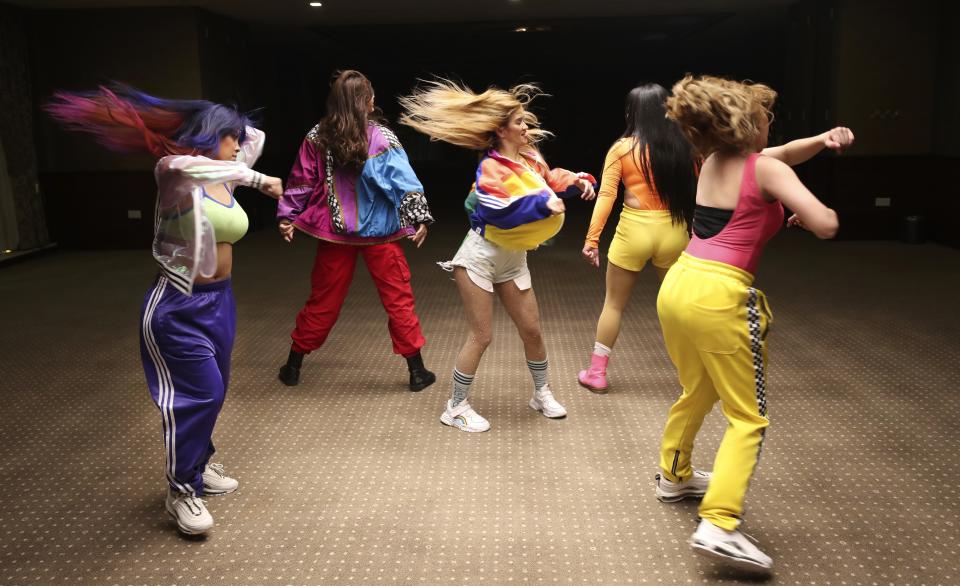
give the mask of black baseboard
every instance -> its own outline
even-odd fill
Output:
[[[0,269],[5,268],[24,261],[33,259],[53,252],[58,249],[58,244],[54,242],[41,247],[23,250],[17,250],[10,252],[0,252]]]

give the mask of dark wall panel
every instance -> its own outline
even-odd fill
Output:
[[[197,98],[202,96],[197,33],[198,11],[191,9],[116,9],[112,10],[33,12],[30,21],[31,50],[35,71],[36,102],[38,107],[57,89],[88,90],[113,80],[126,82],[150,93],[166,97]],[[41,113],[38,126],[41,168],[40,183],[47,204],[52,236],[61,246],[69,248],[136,248],[149,246],[156,189],[153,178],[154,157],[147,155],[125,155],[108,151],[97,144],[87,135],[65,131]]]
[[[418,79],[438,75],[460,79],[475,89],[535,80],[549,95],[534,103],[544,125],[557,135],[542,146],[551,164],[600,173],[606,148],[622,131],[624,96],[635,84],[654,80],[668,87],[686,72],[709,73],[769,83],[781,92],[772,144],[819,132],[839,122],[838,112],[849,111],[862,91],[849,87],[860,79],[839,69],[870,60],[844,54],[852,48],[845,28],[858,8],[846,0],[804,0],[789,8],[740,14],[714,13],[627,19],[530,22],[523,34],[502,23],[316,29],[293,37],[192,9],[155,9],[32,13],[31,41],[37,73],[33,99],[40,102],[54,87],[85,88],[110,78],[125,80],[162,96],[207,98],[254,110],[269,138],[259,169],[285,178],[304,134],[321,116],[332,70],[357,67],[373,80],[378,102],[392,124],[397,116],[396,96],[410,92]],[[925,214],[929,236],[946,243],[957,232],[955,189],[941,170],[953,164],[951,142],[960,53],[945,24],[935,25],[912,18],[915,27],[940,31],[937,87],[947,91],[937,96],[935,152],[880,155],[869,148],[838,158],[826,154],[798,169],[814,192],[842,212],[842,237],[896,238],[904,214]],[[152,208],[152,185],[146,195],[123,190],[148,188],[152,158],[126,157],[104,152],[85,137],[65,133],[41,121],[40,146],[44,188],[70,191],[50,195],[51,216],[66,217],[69,203],[100,196],[115,206],[104,216],[120,223],[118,235],[137,225],[126,217],[131,209],[147,218]],[[463,222],[462,205],[477,155],[444,145],[393,124],[405,145],[440,219]],[[271,225],[274,203],[249,190],[238,195],[256,227]],[[141,172],[140,180],[107,180],[99,187],[86,172]],[[922,14],[953,14],[958,9],[922,0]],[[854,129],[865,146],[876,145],[869,125]],[[892,197],[893,207],[877,208],[876,197]],[[55,180],[57,173],[74,173],[75,182]],[[859,24],[852,31],[858,39],[871,32]],[[863,75],[894,75],[871,66]],[[879,10],[870,17],[876,20],[893,13]],[[911,172],[928,174],[910,181]]]
[[[6,166],[12,189],[18,239],[13,245],[18,249],[37,248],[50,242],[43,202],[37,190],[37,152],[35,144],[34,95],[29,54],[29,43],[25,31],[28,20],[28,13],[0,3],[0,138],[6,158]]]

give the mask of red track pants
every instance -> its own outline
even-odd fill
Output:
[[[364,246],[346,245],[320,241],[311,278],[312,287],[310,297],[296,318],[296,326],[291,335],[293,351],[308,354],[322,345],[336,322],[352,280],[358,255],[362,255],[377,288],[382,303],[388,315],[388,325],[394,353],[407,357],[415,355],[425,343],[415,310],[409,267],[401,246],[398,242]]]

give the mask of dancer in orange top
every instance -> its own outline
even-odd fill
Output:
[[[692,148],[675,122],[666,118],[664,104],[668,94],[661,85],[647,84],[633,89],[626,99],[626,130],[610,149],[605,160],[601,185],[582,253],[587,262],[599,268],[598,241],[616,200],[620,183],[624,184],[624,201],[616,233],[609,249],[606,276],[606,298],[597,327],[596,340],[589,369],[579,372],[579,383],[594,392],[607,392],[606,365],[619,333],[622,313],[640,272],[650,260],[661,280],[689,242],[688,227],[692,218],[696,185],[695,158]]]

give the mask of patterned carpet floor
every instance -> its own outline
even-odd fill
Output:
[[[400,584],[474,583],[625,584],[729,583],[745,579],[693,555],[686,542],[696,525],[696,503],[661,504],[653,496],[659,435],[678,388],[661,340],[655,309],[656,278],[645,270],[631,301],[609,368],[611,393],[594,395],[576,385],[576,373],[587,364],[603,296],[603,273],[579,261],[579,224],[529,257],[548,347],[552,387],[571,415],[564,420],[548,420],[526,406],[532,386],[516,331],[501,308],[496,309],[494,340],[479,369],[470,403],[493,424],[488,434],[462,434],[438,422],[450,389],[453,361],[466,333],[455,285],[434,263],[451,257],[463,233],[457,226],[435,230],[421,251],[408,247],[418,310],[428,342],[423,354],[439,381],[421,393],[407,392],[405,363],[391,353],[385,314],[361,263],[337,327],[324,347],[307,358],[300,387],[286,389],[275,378],[286,353],[294,317],[307,295],[314,245],[302,235],[289,247],[267,229],[248,236],[235,250],[234,282],[239,320],[231,386],[215,435],[219,460],[242,483],[237,493],[207,500],[217,524],[205,538],[182,538],[163,509],[164,481],[160,418],[146,391],[138,353],[138,311],[154,271],[145,251],[60,252],[0,269],[0,584]],[[776,320],[770,335],[768,406],[772,422],[748,496],[745,528],[776,561],[772,584],[960,584],[960,459],[960,392],[960,252],[934,245],[911,246],[893,242],[824,242],[790,231],[768,248],[756,285],[767,293]],[[725,424],[716,408],[702,430],[693,462],[708,470]]]

